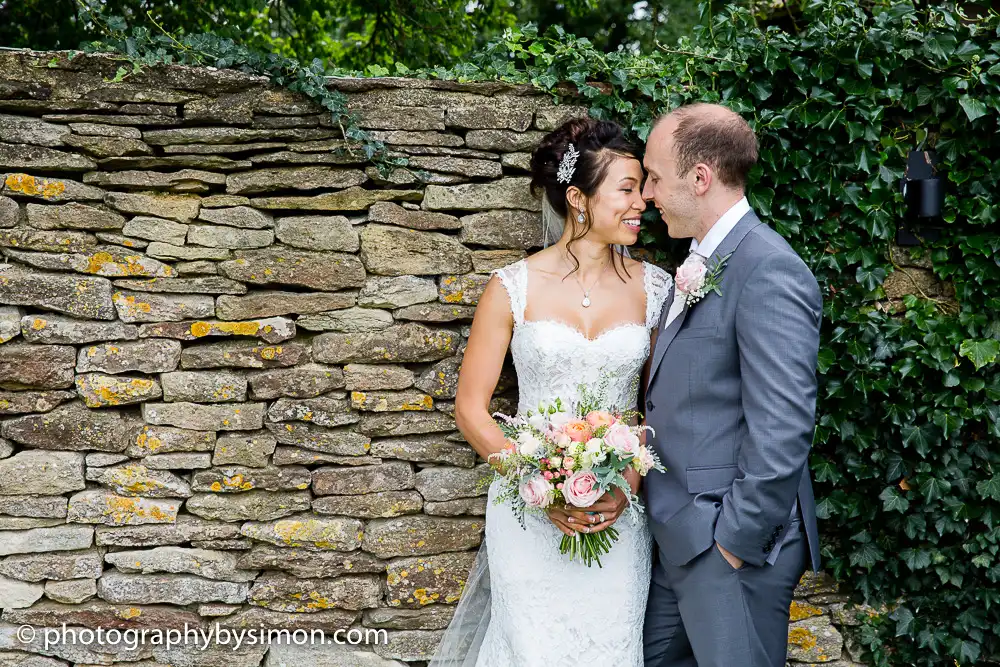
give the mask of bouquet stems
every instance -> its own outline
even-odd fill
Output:
[[[609,527],[604,530],[593,533],[576,533],[573,537],[563,536],[560,545],[560,554],[568,554],[572,562],[578,555],[589,568],[595,561],[599,567],[603,567],[600,560],[601,555],[609,553],[613,544],[618,538],[618,533],[614,527]]]

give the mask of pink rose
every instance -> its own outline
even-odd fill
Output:
[[[637,450],[640,444],[639,439],[630,429],[627,425],[619,422],[608,429],[603,437],[605,443],[620,454],[634,454]]]
[[[519,486],[519,494],[522,500],[530,507],[544,508],[551,504],[554,498],[554,490],[552,485],[548,480],[541,476],[535,476],[525,482],[522,482]]]
[[[593,433],[593,429],[587,421],[581,420],[573,420],[564,425],[564,431],[571,441],[576,442],[585,442],[590,439]]]
[[[596,410],[589,412],[586,416],[586,420],[595,430],[603,426],[611,426],[615,421],[615,417],[609,412],[601,410]]]
[[[703,285],[707,271],[707,267],[700,257],[692,254],[688,258],[676,271],[675,282],[678,292],[685,294],[697,293]]]
[[[568,446],[572,441],[569,436],[565,433],[560,432],[553,437],[553,441],[557,446],[563,448]]]
[[[567,503],[577,507],[588,507],[600,498],[603,492],[598,483],[596,475],[591,470],[581,470],[569,476],[563,486],[562,493]]]

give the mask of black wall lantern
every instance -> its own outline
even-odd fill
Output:
[[[944,183],[937,173],[936,157],[932,151],[910,151],[904,178],[900,182],[900,187],[903,194],[905,209],[904,219],[897,227],[896,241],[898,245],[905,246],[920,245],[922,241],[936,241],[940,236],[940,229],[944,198]]]

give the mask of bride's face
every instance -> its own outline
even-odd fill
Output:
[[[641,195],[643,172],[640,162],[635,158],[623,156],[615,156],[609,166],[607,174],[595,193],[588,201],[588,213],[591,223],[591,228],[586,236],[592,240],[607,244],[631,245],[637,242],[642,214],[647,206]]]

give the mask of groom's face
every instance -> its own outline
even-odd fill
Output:
[[[641,194],[645,200],[654,204],[668,228],[669,235],[674,238],[688,238],[694,236],[698,228],[697,201],[690,172],[682,176],[678,174],[674,137],[677,121],[670,115],[657,124],[648,138],[644,162],[644,166],[648,174]]]

